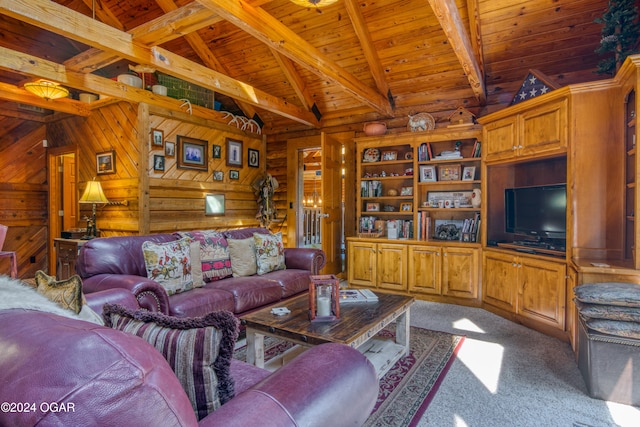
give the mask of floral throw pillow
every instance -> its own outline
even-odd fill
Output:
[[[204,281],[209,282],[225,278],[232,275],[232,265],[227,241],[223,234],[217,231],[210,230],[179,232],[176,234],[183,238],[188,237],[200,243],[200,259],[202,272]]]
[[[179,240],[163,243],[157,243],[146,241],[143,243],[142,248],[148,278],[160,283],[169,295],[190,290],[194,288],[203,286],[201,269],[199,259],[199,243],[193,241],[189,238],[184,238]]]
[[[257,274],[260,275],[273,271],[285,269],[284,245],[283,245],[281,232],[274,234],[266,234],[254,233],[254,238],[256,250]]]

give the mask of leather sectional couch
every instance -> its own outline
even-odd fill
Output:
[[[0,401],[4,402],[0,417],[0,425],[17,427],[38,426],[226,426],[354,426],[363,424],[376,401],[378,386],[375,372],[369,361],[356,350],[342,344],[325,344],[310,349],[274,373],[256,367],[234,359],[231,363],[230,372],[235,384],[235,396],[198,422],[188,397],[168,363],[158,351],[144,340],[124,332],[85,321],[33,309],[13,308],[0,310]],[[137,302],[129,290],[112,289],[85,295],[88,305],[100,314],[104,302],[116,303],[132,309],[138,309]]]
[[[291,297],[308,290],[309,276],[318,274],[325,263],[325,254],[321,249],[299,248],[285,248],[284,253],[286,269],[279,270],[260,275],[229,277],[207,283],[202,287],[170,295],[155,281],[147,278],[145,262],[141,248],[144,242],[162,243],[178,240],[181,236],[177,233],[133,236],[102,238],[90,240],[82,246],[76,265],[77,272],[83,281],[83,292],[90,293],[113,288],[124,288],[129,290],[136,298],[140,307],[178,317],[191,317],[202,316],[213,311],[226,310],[238,316],[262,307]],[[242,228],[223,232],[224,238],[237,240],[251,238],[254,233],[269,234],[265,228]]]

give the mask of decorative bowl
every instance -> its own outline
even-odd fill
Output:
[[[363,128],[365,135],[370,136],[384,135],[386,132],[386,124],[382,122],[369,122],[364,124],[364,128]]]

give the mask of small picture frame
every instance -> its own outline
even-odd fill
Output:
[[[151,144],[153,149],[160,148],[164,147],[164,133],[162,130],[158,129],[151,129]]]
[[[461,170],[460,165],[449,165],[447,166],[439,166],[438,169],[439,174],[438,181],[459,181],[461,178],[460,174]]]
[[[165,156],[168,157],[175,157],[175,143],[173,142],[167,142],[169,141],[165,142]]]
[[[226,137],[226,147],[227,151],[226,166],[232,166],[243,167],[243,153],[242,149],[243,143],[242,141],[234,140]]]
[[[468,166],[463,168],[462,181],[473,181],[475,178],[475,171],[476,167],[474,166]]]
[[[221,158],[221,151],[222,147],[220,145],[214,144],[212,150],[212,158]]]
[[[410,202],[404,202],[400,204],[400,211],[403,212],[411,212],[412,210],[412,203]]]
[[[96,154],[96,166],[97,168],[96,173],[99,175],[113,174],[116,172],[115,159],[115,151],[113,150],[99,153]]]
[[[380,210],[380,203],[367,203],[366,205],[366,209],[364,209],[368,212],[379,212]]]
[[[209,216],[220,215],[225,215],[225,194],[205,194],[205,215]]]
[[[400,195],[403,196],[412,196],[413,194],[413,187],[403,187],[402,186]]]
[[[207,155],[208,151],[207,146],[207,141],[178,135],[177,138],[178,152],[177,167],[183,169],[191,169],[203,171],[208,171],[208,166]]]
[[[239,171],[237,170],[230,170],[229,173],[229,178],[232,180],[238,180],[239,178]]]
[[[214,171],[213,176],[213,180],[218,181],[222,181],[224,178],[224,172],[222,171]]]
[[[259,166],[259,151],[255,149],[249,148],[248,151],[248,166],[251,167],[258,168]]]
[[[435,166],[429,165],[421,165],[419,168],[419,181],[422,182],[436,182],[437,180],[436,174],[436,170]]]
[[[390,161],[397,160],[397,156],[398,152],[396,151],[384,151],[381,153],[382,159],[382,161]]]
[[[163,155],[154,155],[153,168],[154,171],[164,171],[165,169],[165,156]]]

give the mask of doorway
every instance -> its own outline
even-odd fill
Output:
[[[49,274],[56,275],[56,262],[57,256],[55,252],[54,239],[60,237],[62,231],[78,227],[77,174],[76,160],[77,154],[74,148],[63,147],[50,149],[48,155],[49,203]]]

